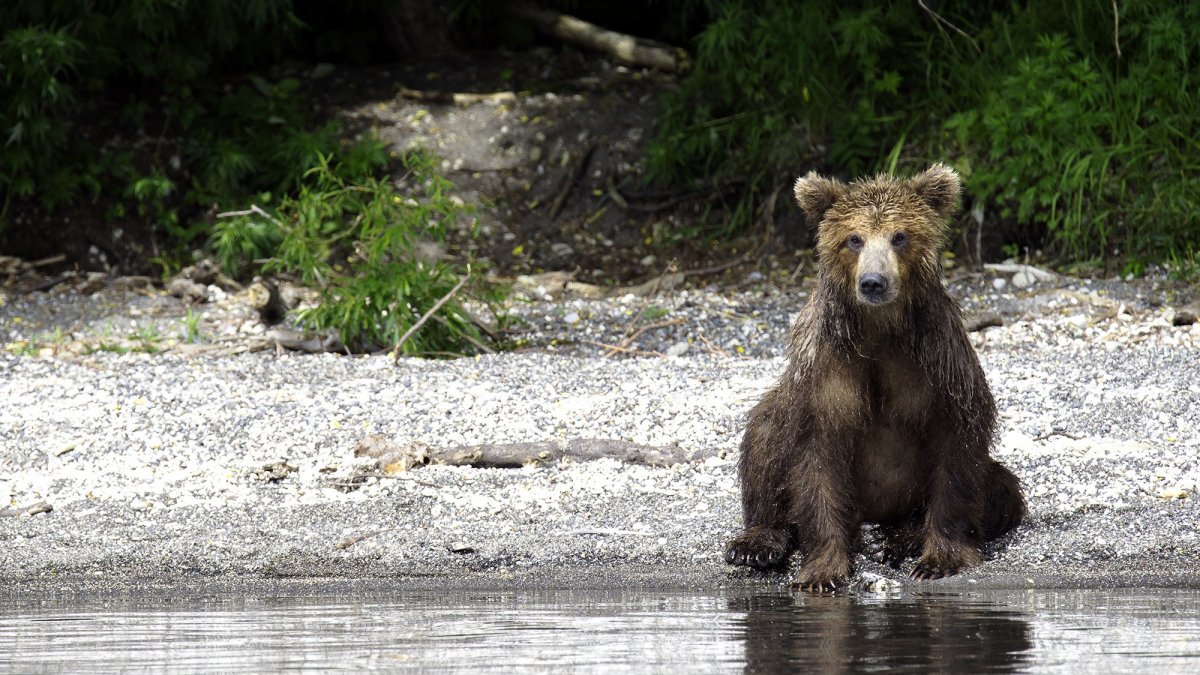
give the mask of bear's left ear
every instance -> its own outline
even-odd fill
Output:
[[[957,173],[952,169],[938,162],[922,173],[915,176],[909,180],[909,187],[920,197],[942,218],[947,218],[957,210],[961,191],[961,182]]]

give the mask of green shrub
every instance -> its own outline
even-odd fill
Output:
[[[256,257],[274,249],[264,269],[297,275],[303,283],[319,290],[318,306],[301,311],[300,320],[313,329],[336,329],[343,343],[355,351],[372,351],[394,346],[402,335],[458,283],[461,276],[471,272],[423,251],[444,241],[448,228],[465,212],[450,196],[451,183],[436,173],[434,159],[419,153],[404,157],[405,183],[417,186],[415,196],[398,193],[391,182],[363,173],[360,163],[380,146],[368,142],[336,164],[327,156],[319,157],[317,166],[307,172],[297,195],[285,197],[272,214],[259,207],[219,225],[212,245],[226,265],[251,250]],[[466,352],[486,340],[456,296],[438,309],[427,323],[407,339],[401,349],[404,354],[442,354]],[[490,309],[496,296],[484,291],[483,299]]]
[[[942,3],[936,15],[918,4],[815,0],[775,3],[764,0],[696,0],[713,18],[696,39],[696,69],[665,102],[649,160],[650,177],[672,184],[716,176],[748,178],[747,201],[816,164],[846,177],[949,158],[965,176],[968,199],[985,212],[988,226],[1023,235],[1026,244],[1046,242],[1057,253],[1077,259],[1112,258],[1141,268],[1147,260],[1186,259],[1200,228],[1200,194],[1195,177],[1200,169],[1200,99],[1195,95],[1200,57],[1200,7],[1192,3],[1121,3],[1117,34],[1110,3]],[[754,211],[742,204],[729,211],[744,226]]]
[[[47,210],[69,205],[84,197],[100,200],[112,218],[138,218],[156,226],[183,257],[190,242],[206,229],[202,213],[212,206],[263,190],[290,190],[305,169],[314,165],[317,154],[337,151],[336,129],[310,122],[307,101],[294,78],[272,83],[252,74],[239,85],[216,78],[222,71],[237,71],[276,59],[301,26],[292,13],[294,0],[142,0],[138,2],[13,0],[0,6],[0,129],[7,143],[0,157],[0,228],[14,199],[37,199]]]

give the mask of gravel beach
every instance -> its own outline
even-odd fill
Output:
[[[723,543],[741,525],[735,466],[744,414],[783,369],[783,336],[807,295],[762,284],[739,292],[687,289],[656,300],[649,320],[644,299],[573,300],[533,297],[513,310],[528,323],[524,351],[442,361],[261,351],[223,356],[169,349],[162,354],[13,350],[51,317],[75,312],[72,330],[83,335],[113,314],[171,299],[33,294],[0,302],[0,339],[11,347],[0,354],[0,576],[12,590],[80,585],[322,578],[391,580],[417,586],[484,586],[496,584],[702,586],[787,583],[787,577],[731,569],[722,560]],[[1200,586],[1200,326],[1172,326],[1170,298],[1137,285],[1061,279],[1050,287],[1001,291],[991,279],[968,279],[951,287],[968,312],[998,311],[1005,325],[971,333],[1002,413],[995,455],[1021,478],[1031,508],[1028,522],[987,552],[986,563],[952,579],[926,583],[929,588],[1134,585]],[[499,469],[429,465],[390,475],[370,471],[372,459],[354,456],[355,446],[369,434],[434,447],[573,439],[609,439],[709,453],[704,460],[661,469],[612,459]],[[908,583],[906,576],[858,557],[855,583],[862,587]],[[612,354],[634,321],[663,324],[640,334],[624,353]],[[162,336],[178,328],[180,312],[156,314]]]

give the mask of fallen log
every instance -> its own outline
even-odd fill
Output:
[[[355,446],[354,456],[374,458],[379,469],[385,474],[390,475],[428,464],[441,464],[482,468],[517,468],[531,464],[546,464],[566,459],[580,461],[613,458],[627,463],[666,468],[679,464],[701,461],[710,457],[720,456],[721,452],[713,449],[687,451],[676,445],[651,446],[620,440],[582,438],[534,442],[485,444],[436,448],[415,442],[400,444],[381,436],[373,435],[365,438]]]
[[[997,312],[985,312],[968,317],[964,321],[964,326],[968,332],[976,332],[989,327],[999,327],[1004,325],[1002,317]]]
[[[656,68],[669,72],[679,72],[688,69],[689,59],[684,50],[652,40],[636,37],[606,29],[586,21],[548,9],[540,8],[525,2],[515,2],[508,5],[513,14],[532,22],[539,31],[562,41],[605,53],[629,64]]]
[[[247,289],[247,302],[259,315],[260,321],[263,325],[272,326],[282,322],[290,308],[280,292],[278,287],[272,280],[256,277]]]

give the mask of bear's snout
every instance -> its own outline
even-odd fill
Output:
[[[897,283],[897,274],[900,262],[887,237],[871,237],[860,252],[857,264],[855,282],[857,299],[864,304],[872,306],[882,306],[890,303],[897,298],[899,290]]]
[[[862,295],[870,301],[877,303],[883,301],[889,286],[887,278],[879,273],[868,273],[862,275],[859,279],[859,290]]]

